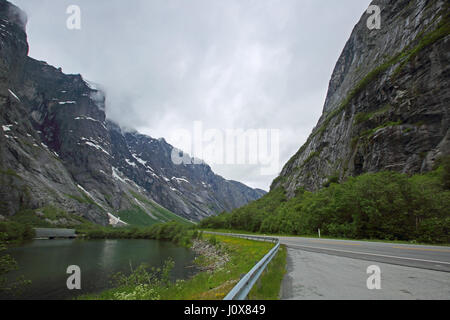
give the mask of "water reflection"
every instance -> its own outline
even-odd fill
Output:
[[[24,246],[9,249],[8,253],[18,262],[20,269],[11,273],[9,277],[16,277],[23,274],[26,279],[32,280],[32,284],[20,298],[25,299],[69,299],[81,294],[98,292],[111,287],[110,280],[112,275],[117,272],[130,273],[130,268],[134,268],[143,263],[160,268],[169,257],[176,261],[172,276],[177,279],[185,279],[194,274],[195,269],[191,267],[194,255],[190,250],[178,247],[171,243],[153,240],[91,240],[87,241],[79,240],[37,240]],[[66,272],[68,265],[78,265],[81,269],[81,290],[69,291],[66,286],[66,281],[69,276]],[[11,296],[0,296],[1,299],[11,299]]]

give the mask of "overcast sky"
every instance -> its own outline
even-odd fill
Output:
[[[61,68],[66,73],[80,73],[85,78],[102,86],[107,94],[107,116],[123,126],[136,129],[155,138],[164,137],[169,142],[182,149],[190,149],[172,137],[177,129],[193,131],[194,121],[202,121],[203,127],[225,131],[231,129],[280,129],[280,162],[278,172],[305,141],[321,115],[329,80],[335,64],[353,28],[369,5],[370,0],[105,0],[9,0],[27,12],[30,56]],[[228,179],[232,179],[267,190],[276,174],[262,176],[258,166],[212,165],[213,170]],[[81,8],[81,30],[70,30],[66,27],[67,7],[74,4]]]

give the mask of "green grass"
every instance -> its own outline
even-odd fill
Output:
[[[362,133],[361,137],[371,138],[377,131],[384,128],[398,126],[402,124],[402,122],[401,121],[393,122],[392,121],[383,124],[375,128],[371,129],[368,130]]]
[[[63,218],[68,218],[68,214],[64,211],[55,207],[51,206],[47,206],[41,209],[41,210],[44,215],[44,217],[49,219],[52,220],[57,220]]]
[[[181,217],[170,211],[166,209],[154,202],[148,201],[149,202],[145,202],[154,210],[151,210],[152,214],[159,218],[163,221],[176,221],[180,223],[188,225],[192,225],[193,223],[186,219]]]
[[[128,224],[135,226],[148,226],[173,221],[188,225],[194,224],[188,220],[181,217],[164,208],[156,203],[130,190],[131,195],[143,204],[145,209],[138,205],[132,205],[131,208],[117,212],[115,215]],[[65,196],[78,202],[84,204],[89,204],[94,205],[104,211],[97,203],[86,194],[83,190],[79,189],[81,196],[65,194]],[[129,202],[135,201],[128,197]],[[154,217],[150,216],[147,212],[150,212]]]
[[[157,203],[147,199],[144,197],[134,192],[130,191],[131,194],[138,200],[143,203],[147,205],[149,210],[154,216],[160,220],[160,221],[157,222],[164,222],[175,221],[184,224],[189,225],[193,225],[193,223],[186,219],[181,217],[159,205]]]
[[[261,277],[254,287],[250,292],[248,298],[250,300],[278,300],[280,297],[281,286],[284,276],[286,272],[287,256],[287,250],[285,246],[280,246],[279,250],[273,260],[269,264],[267,268],[263,273]]]
[[[240,279],[241,275],[246,273],[263,257],[268,253],[273,246],[273,243],[260,242],[231,237],[204,235],[205,240],[214,237],[217,241],[217,245],[221,250],[225,250],[230,257],[230,261],[223,267],[212,272],[201,272],[187,280],[180,280],[167,286],[160,286],[148,288],[149,294],[143,294],[142,297],[156,297],[161,300],[222,300]],[[80,299],[93,300],[114,300],[119,295],[131,294],[137,290],[136,286],[131,287],[124,287],[107,290],[98,294],[88,295],[80,297]],[[276,288],[276,283],[266,284],[263,278],[261,285],[264,291],[255,291],[260,295],[267,291],[272,294],[273,288]],[[269,271],[264,279],[274,281],[276,279]],[[282,254],[278,259],[283,259]],[[280,281],[279,277],[276,281]],[[268,290],[269,286],[272,290]],[[277,263],[274,268],[279,264]]]
[[[15,222],[19,223],[23,225],[28,225],[34,227],[50,228],[55,227],[55,225],[45,220],[46,219],[53,221],[56,221],[60,219],[65,219],[75,221],[76,225],[78,225],[78,223],[85,224],[90,222],[85,219],[76,215],[70,215],[63,210],[50,205],[49,205],[42,208],[34,210],[32,209],[23,209],[19,211],[13,216],[9,217],[9,220]],[[66,225],[59,225],[56,227],[74,227],[75,225],[70,223]],[[36,212],[40,212],[44,215],[42,217],[37,215]]]
[[[88,199],[87,200],[84,196],[82,197],[78,196],[69,194],[65,194],[65,196],[73,200],[75,200],[80,203],[87,204],[88,204],[92,202],[92,200]]]
[[[64,194],[66,197],[76,201],[82,204],[88,204],[93,205],[100,209],[103,212],[105,212],[105,209],[103,208],[96,202],[87,194],[81,189],[78,186],[78,190],[81,195],[81,196],[69,194]]]
[[[356,114],[354,122],[356,125],[364,123],[372,119],[376,116],[384,114],[389,111],[391,107],[390,105],[387,105],[382,108],[373,112],[368,113],[362,112]]]
[[[131,225],[142,226],[149,226],[163,222],[158,220],[154,219],[150,216],[140,207],[136,205],[133,205],[131,209],[119,211],[117,215],[121,218],[120,219],[127,223]]]
[[[396,78],[400,73],[405,66],[409,63],[417,56],[419,52],[433,44],[439,40],[442,39],[450,34],[450,23],[449,14],[445,15],[447,16],[442,17],[442,21],[439,23],[437,28],[431,32],[428,33],[421,38],[419,42],[415,47],[408,51],[404,52],[402,56],[403,60],[394,72],[393,77]]]
[[[82,196],[82,198],[77,197],[72,195],[71,197],[70,195],[68,196],[82,203],[85,203],[93,205],[100,209],[103,212],[105,212],[105,209],[103,208],[93,199],[80,188],[78,186],[78,189],[80,193]]]

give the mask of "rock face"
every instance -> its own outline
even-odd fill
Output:
[[[238,182],[226,180],[215,174],[207,164],[185,164],[177,165],[173,163],[171,156],[174,148],[163,139],[155,139],[137,132],[124,132],[116,125],[108,120],[108,126],[111,138],[112,164],[113,168],[121,173],[151,194],[152,198],[174,212],[186,217],[193,217],[197,220],[215,213],[230,210],[244,205],[251,201],[259,198],[265,194],[263,190],[252,189]]]
[[[130,214],[145,214],[157,222],[170,220],[176,216],[164,209],[195,222],[203,217],[241,206],[264,195],[263,191],[255,190],[234,181],[228,181],[213,173],[208,165],[174,165],[170,157],[173,147],[162,139],[158,140],[133,132],[123,132],[120,127],[105,118],[105,97],[102,91],[83,79],[81,75],[68,75],[44,62],[28,58],[28,47],[25,29],[26,17],[18,8],[4,0],[0,0],[0,206],[0,215],[8,217],[24,209],[35,210],[49,206],[58,208],[69,214],[80,216],[99,224],[105,225],[115,220],[114,216],[126,211]]]
[[[273,183],[271,189],[283,186],[291,197],[299,187],[314,191],[331,182],[335,182],[364,173],[391,170],[411,174],[430,170],[438,157],[450,153],[449,127],[450,119],[450,66],[449,1],[429,0],[377,0],[371,4],[381,7],[381,29],[370,30],[367,26],[368,14],[364,14],[354,29],[337,63],[332,76],[322,116],[308,140],[298,152],[285,166],[280,175]]]

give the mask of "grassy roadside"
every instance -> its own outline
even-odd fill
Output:
[[[384,243],[401,244],[420,245],[431,246],[450,247],[450,244],[433,244],[414,241],[391,240],[369,239],[353,239],[349,238],[337,237],[326,236],[322,235],[320,239],[339,240],[352,241],[373,242]],[[318,234],[312,235],[301,235],[279,234],[265,234],[254,232],[244,231],[240,230],[220,229],[203,229],[202,227],[201,231],[208,232],[226,233],[235,234],[251,235],[258,236],[279,237],[283,237],[306,238],[319,239]]]
[[[145,273],[126,279],[134,281],[122,281],[123,285],[97,294],[86,295],[78,298],[84,300],[221,300],[236,284],[243,274],[247,273],[273,247],[272,243],[254,241],[237,238],[204,234],[202,240],[207,242],[216,248],[220,256],[228,255],[228,262],[213,270],[200,272],[188,280],[179,280],[175,282],[164,281],[146,282],[152,277]],[[261,279],[249,298],[256,299],[277,299],[284,273],[283,272],[286,261],[285,251],[281,250]],[[196,261],[199,266],[214,263],[210,257],[202,257]],[[159,270],[160,275],[169,270]],[[132,283],[130,286],[125,283]]]
[[[263,273],[261,277],[250,292],[248,298],[250,300],[278,300],[280,297],[281,286],[284,276],[286,272],[287,256],[287,250],[285,246],[280,246],[278,253],[270,263],[267,268]]]

